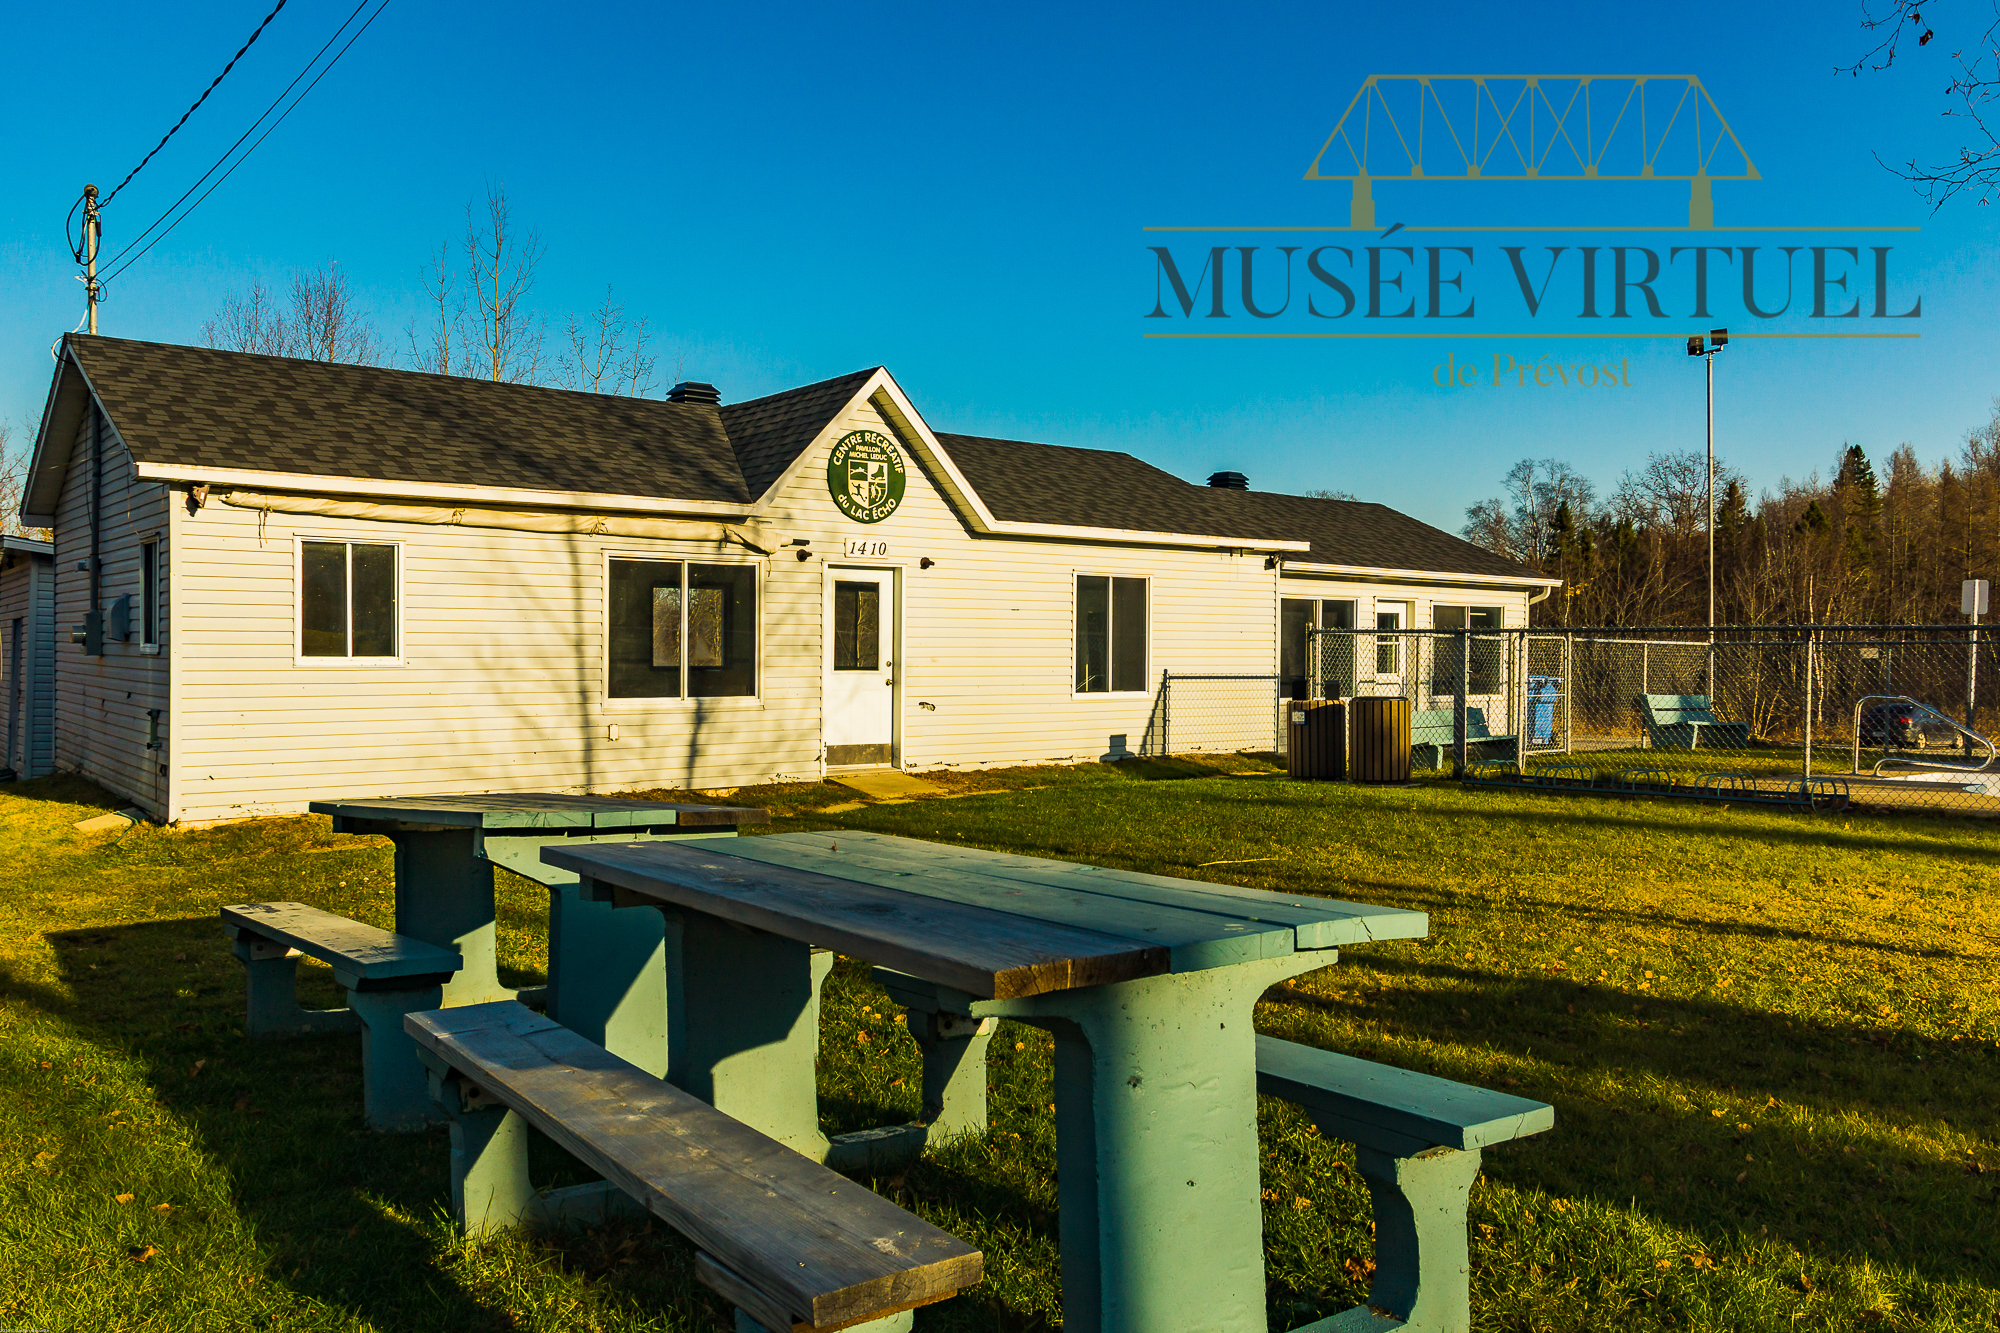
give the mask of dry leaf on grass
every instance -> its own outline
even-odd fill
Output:
[[[151,1245],[147,1245],[143,1247],[133,1247],[128,1250],[128,1255],[134,1263],[145,1263],[155,1256],[158,1252],[157,1248]]]
[[[132,1203],[135,1197],[132,1193],[121,1193],[114,1196],[114,1201],[121,1205]]]

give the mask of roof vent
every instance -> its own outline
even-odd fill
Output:
[[[711,384],[699,382],[681,382],[674,385],[667,394],[667,400],[671,402],[719,406],[721,401],[719,391]]]
[[[1207,485],[1212,488],[1227,489],[1245,491],[1249,489],[1246,475],[1232,470],[1213,473],[1207,480]]]

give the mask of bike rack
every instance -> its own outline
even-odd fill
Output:
[[[1991,771],[1996,759],[2000,759],[2000,748],[1991,740],[1968,729],[1940,711],[1907,696],[1871,695],[1857,701],[1854,715],[1852,772],[1859,776],[1861,753],[1861,719],[1864,709],[1871,703],[1904,703],[1926,715],[1943,723],[1961,736],[1985,746],[1987,759],[1976,767],[1928,762],[1885,755],[1870,771],[1870,776],[1881,776],[1884,765],[1895,764],[1908,765],[1907,772],[1980,773]],[[1885,727],[1884,750],[1888,748]]]

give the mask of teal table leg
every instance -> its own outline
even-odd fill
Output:
[[[912,1013],[909,1029],[922,1055],[922,1108],[919,1121],[929,1128],[928,1141],[934,1143],[959,1134],[985,1134],[987,1126],[986,1051],[998,1024],[995,1018],[974,1019],[964,1015],[938,1012],[928,1014]]]
[[[1268,986],[1335,961],[1330,949],[1316,952],[1015,1000],[974,1002],[974,1015],[1005,1017],[1043,1027],[1055,1037],[1055,1086],[1064,1319],[1066,1333],[1266,1333],[1252,1006]]]
[[[812,1159],[825,1161],[829,1143],[819,1127],[815,1070],[819,1032],[820,988],[832,965],[832,954],[779,936],[739,927],[699,914],[659,908],[648,899],[636,899],[633,905],[652,905],[664,920],[668,1019],[668,1081]]]
[[[616,907],[585,894],[575,874],[540,861],[543,847],[584,842],[652,841],[664,837],[733,837],[735,832],[677,835],[645,830],[612,834],[515,834],[485,830],[473,844],[476,855],[545,885],[550,891],[548,1016],[656,1077],[665,1077],[668,1068],[667,987],[663,923],[656,909]]]
[[[581,897],[577,883],[550,886],[549,957],[549,1017],[658,1078],[668,1072],[667,980],[664,925],[658,913],[639,909],[619,909]]]
[[[462,1236],[478,1237],[511,1228],[523,1222],[535,1198],[528,1177],[528,1137],[526,1121],[502,1105],[469,1100],[465,1083],[455,1075],[428,1070],[429,1091],[449,1122],[452,1214]]]
[[[919,1122],[929,1128],[929,1143],[962,1133],[984,1133],[987,1128],[986,1053],[998,1019],[970,1017],[972,996],[889,968],[876,967],[871,974],[895,1002],[905,1006],[909,1030],[921,1053],[923,1103]]]
[[[404,1014],[440,1008],[441,987],[436,985],[406,989],[365,991],[354,988],[356,979],[335,969],[336,980],[349,988],[349,1007],[362,1023],[362,1060],[364,1079],[364,1108],[367,1125],[380,1132],[414,1132],[436,1118],[424,1068],[417,1047],[403,1027]]]
[[[500,985],[495,965],[495,906],[492,863],[475,856],[472,828],[432,832],[396,832],[389,834],[395,846],[396,933],[460,951],[463,967],[444,987],[440,1008],[516,998],[515,989]]]

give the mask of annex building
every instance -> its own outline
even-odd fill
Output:
[[[162,820],[202,821],[301,811],[310,799],[357,795],[740,786],[874,764],[908,769],[1089,760],[1143,751],[1165,671],[1300,677],[1310,629],[1517,626],[1554,581],[1381,505],[1254,492],[1234,473],[1193,485],[1123,453],[941,433],[881,367],[735,404],[704,384],[679,384],[663,402],[71,334],[64,342],[37,438],[22,518],[55,531],[48,563],[50,764],[91,778]]]

